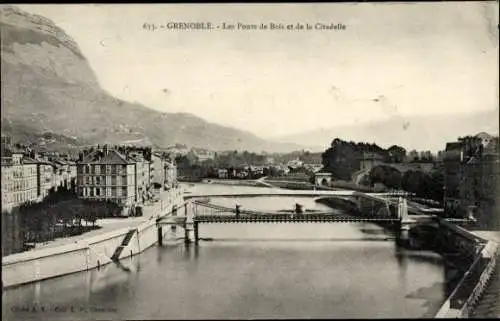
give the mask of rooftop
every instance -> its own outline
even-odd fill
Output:
[[[447,143],[446,146],[445,151],[447,151],[456,150],[461,151],[463,146],[463,143],[459,142],[449,142],[451,143]]]
[[[129,160],[123,155],[116,150],[114,149],[110,149],[104,150],[104,149],[100,149],[92,152],[84,156],[82,160],[76,163],[83,164],[129,164],[133,162]]]

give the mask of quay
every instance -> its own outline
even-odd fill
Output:
[[[157,243],[156,226],[156,219],[170,214],[172,209],[183,204],[183,189],[177,188],[164,193],[160,202],[147,205],[143,209],[143,217],[125,218],[113,223],[106,224],[102,229],[96,230],[88,234],[84,234],[69,238],[58,239],[45,245],[39,246],[33,250],[9,255],[2,258],[2,273],[3,289],[16,286],[101,267],[111,263],[119,263],[120,259],[126,258],[140,253]]]
[[[58,240],[49,245],[27,252],[10,255],[2,259],[2,271],[3,287],[11,287],[96,268],[112,263],[120,265],[120,260],[140,253],[154,244],[162,245],[164,235],[170,231],[163,226],[180,226],[185,230],[184,239],[187,244],[193,242],[189,235],[194,234],[195,243],[199,242],[199,227],[203,224],[304,223],[353,223],[360,222],[383,223],[399,229],[398,237],[407,242],[412,228],[424,224],[430,224],[438,226],[445,239],[465,257],[472,258],[473,262],[455,289],[436,314],[436,318],[454,318],[483,315],[491,316],[498,311],[491,307],[492,302],[498,302],[498,240],[484,233],[473,233],[460,227],[453,221],[440,218],[431,211],[417,215],[410,215],[406,200],[400,197],[395,200],[394,195],[379,193],[366,194],[352,191],[272,191],[271,195],[284,196],[293,195],[314,197],[337,196],[352,198],[354,203],[361,208],[375,206],[376,210],[371,215],[349,216],[325,212],[304,213],[302,208],[298,205],[295,213],[261,212],[250,209],[243,209],[238,205],[234,208],[228,208],[201,201],[198,198],[215,197],[219,195],[184,194],[182,190],[171,190],[168,202],[144,207],[144,218],[125,219],[124,226],[120,227],[111,223],[99,233],[78,236],[73,239]],[[221,196],[253,197],[264,193],[235,194],[222,194]]]

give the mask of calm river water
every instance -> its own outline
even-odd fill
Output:
[[[123,265],[129,268],[128,272],[113,264],[100,269],[48,280],[4,291],[2,306],[3,320],[106,319],[195,319],[302,318],[395,318],[432,317],[444,300],[449,287],[448,279],[456,272],[446,266],[440,256],[431,252],[409,252],[397,248],[390,233],[375,225],[366,223],[323,223],[271,224],[200,224],[200,237],[214,239],[210,241],[202,241],[198,247],[186,246],[172,234],[163,247],[154,247],[133,258],[124,260]],[[275,210],[293,209],[296,202],[304,204],[306,209],[331,210],[309,198],[277,197],[259,197],[255,198],[212,198],[212,202],[223,205],[241,204],[243,208]],[[192,191],[206,190],[216,192],[238,189],[243,191],[256,188],[206,185],[197,185]]]

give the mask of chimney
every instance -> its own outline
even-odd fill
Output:
[[[106,156],[108,155],[108,146],[106,143],[103,147],[103,151],[105,157]]]

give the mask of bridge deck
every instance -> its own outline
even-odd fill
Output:
[[[185,199],[199,198],[222,197],[247,197],[270,196],[300,196],[309,197],[332,196],[365,196],[369,195],[375,200],[380,200],[388,196],[406,196],[403,194],[399,195],[394,193],[368,193],[360,192],[349,190],[298,190],[276,189],[271,189],[267,192],[260,192],[230,193],[208,194],[209,193],[199,194],[196,193],[184,195]]]
[[[192,217],[192,219],[182,218],[177,218],[174,220],[162,220],[157,223],[162,224],[177,224],[185,222],[189,224],[196,223],[261,223],[272,222],[289,223],[312,222],[322,222],[326,223],[345,222],[395,222],[399,222],[400,219],[384,217],[370,217],[372,218],[345,216],[328,214],[320,215],[309,214],[307,215],[273,214],[262,216],[258,216],[244,215],[237,217],[233,215],[200,215]]]

